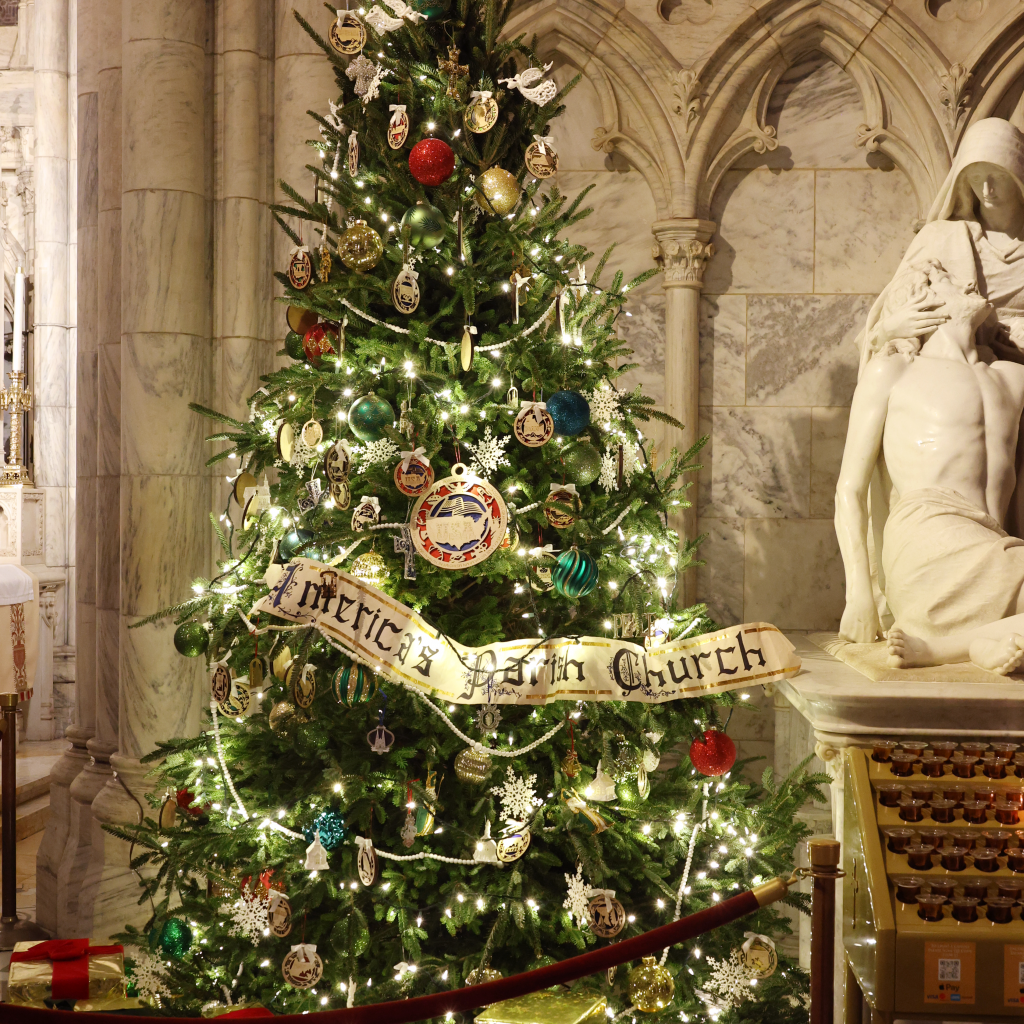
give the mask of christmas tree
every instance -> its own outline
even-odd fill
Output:
[[[314,118],[312,197],[290,186],[278,220],[294,243],[286,286],[289,364],[266,376],[244,423],[198,408],[224,425],[212,463],[241,459],[222,527],[220,572],[174,610],[178,652],[209,659],[213,699],[206,731],[154,750],[153,816],[138,827],[110,829],[131,843],[150,922],[127,932],[139,994],[170,1013],[247,1000],[290,1014],[402,998],[521,972],[669,922],[788,869],[802,829],[793,815],[823,780],[802,773],[781,783],[744,781],[719,716],[742,698],[730,691],[671,701],[680,690],[618,680],[624,700],[574,686],[605,637],[620,643],[625,674],[656,673],[643,650],[715,629],[704,606],[678,608],[679,581],[697,546],[670,528],[700,447],[653,462],[644,428],[652,418],[674,425],[645,395],[614,385],[632,366],[614,325],[632,287],[598,258],[571,242],[571,226],[590,211],[557,190],[557,156],[546,133],[563,97],[526,41],[499,38],[510,4],[491,0],[424,0],[412,8],[391,0],[362,16],[345,10],[310,32],[335,67],[340,99]],[[653,968],[655,984],[673,979],[675,995],[648,1007],[654,1018],[800,1020],[806,979],[762,937],[743,948],[745,930],[779,938],[789,924],[769,907],[696,943],[671,948]],[[644,1002],[643,987],[627,968],[578,983],[580,993],[607,999],[609,1017]]]

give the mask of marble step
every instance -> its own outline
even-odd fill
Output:
[[[20,841],[44,830],[50,814],[50,801],[49,792],[18,804],[16,820],[16,840]],[[0,828],[0,835],[2,835],[2,828]]]

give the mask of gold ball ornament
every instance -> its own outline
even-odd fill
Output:
[[[358,219],[345,231],[338,243],[338,252],[342,261],[350,270],[367,271],[375,267],[383,252],[383,245],[380,235],[364,221]]]
[[[382,557],[374,551],[358,556],[353,562],[350,571],[352,575],[369,583],[374,586],[387,579],[390,574]]]
[[[475,985],[497,980],[501,979],[503,976],[500,971],[493,968],[485,967],[480,967],[470,972],[466,978],[466,985]]]
[[[644,957],[640,966],[630,971],[628,983],[628,991],[635,1007],[644,1012],[652,1013],[663,1009],[671,1003],[676,989],[670,971],[659,965],[654,957]]]
[[[296,707],[289,701],[282,701],[274,705],[269,714],[268,723],[272,732],[279,735],[283,734],[296,721],[297,711]]]
[[[457,778],[462,782],[479,783],[485,781],[494,766],[491,757],[484,752],[473,748],[467,747],[456,756],[454,766]]]
[[[475,192],[475,202],[487,213],[504,216],[511,212],[519,202],[521,191],[519,183],[514,175],[500,167],[491,167],[476,178],[476,182],[480,191]]]

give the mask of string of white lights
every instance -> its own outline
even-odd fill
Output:
[[[549,315],[555,307],[557,300],[556,298],[533,324],[518,334],[502,342],[490,345],[477,347],[477,351],[485,352],[498,351],[505,348],[513,342],[527,337],[536,331],[547,319]],[[375,325],[383,327],[397,334],[407,335],[411,333],[409,329],[396,326],[376,318],[367,312],[360,309],[346,299],[340,297],[339,301],[351,311]],[[429,343],[443,346],[455,343],[427,337],[423,339]]]
[[[219,761],[226,784],[236,803],[243,820],[248,820],[248,813],[236,790],[227,766],[219,728],[218,709],[216,701],[211,700],[211,708],[213,729],[216,749]]]

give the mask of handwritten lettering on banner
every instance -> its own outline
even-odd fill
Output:
[[[350,651],[355,659],[392,680],[424,692],[434,691],[447,702],[472,704],[488,702],[542,704],[557,700],[624,700],[654,703],[725,691],[795,675],[801,662],[787,638],[770,623],[750,623],[649,648],[614,638],[586,637],[514,640],[472,648],[448,640],[410,608],[348,573],[338,571],[336,596],[328,596],[322,590],[320,572],[331,567],[307,558],[290,562],[276,586],[252,608],[292,623],[313,625]]]

